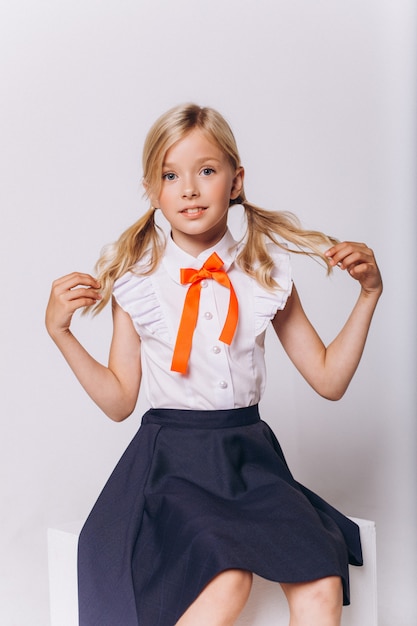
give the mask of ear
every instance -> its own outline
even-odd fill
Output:
[[[230,198],[231,200],[235,200],[240,194],[243,188],[244,176],[244,169],[243,167],[239,167],[236,171],[231,191]]]

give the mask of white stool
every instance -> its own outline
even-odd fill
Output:
[[[78,626],[77,569],[77,551],[78,537],[82,523],[74,523],[48,529],[48,548],[50,595],[51,626]],[[351,589],[351,606],[343,608],[342,626],[377,626],[376,547],[375,522],[352,518],[359,525],[365,565],[361,567],[350,567]],[[279,585],[254,576],[254,583],[248,603],[235,626],[288,626],[288,610],[285,598]]]

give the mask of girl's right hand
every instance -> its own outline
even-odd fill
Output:
[[[95,278],[88,274],[74,272],[58,279],[53,282],[50,296],[46,311],[45,322],[48,333],[53,337],[69,331],[72,317],[76,310],[88,306],[93,305],[102,298],[99,292],[100,284]]]

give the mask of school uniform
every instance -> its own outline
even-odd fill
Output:
[[[229,568],[245,569],[276,582],[302,582],[333,575],[342,577],[345,604],[349,603],[348,563],[362,565],[359,527],[315,494],[295,481],[290,473],[278,441],[267,424],[259,418],[258,405],[265,387],[264,339],[267,326],[278,310],[283,309],[292,288],[289,254],[271,243],[269,248],[275,264],[273,276],[281,288],[268,292],[234,263],[239,248],[228,230],[221,241],[195,258],[183,251],[169,237],[163,259],[154,274],[140,275],[146,258],[114,284],[114,298],[128,312],[141,339],[142,386],[151,407],[143,417],[141,427],[119,462],[98,499],[82,531],[79,543],[79,592],[80,626],[173,626],[204,587],[217,573]],[[200,268],[215,253],[220,257],[238,299],[238,320],[231,346],[219,340],[230,304],[230,290],[216,280],[202,279],[198,312],[186,374],[171,370],[174,348],[188,286],[180,283],[180,268]]]

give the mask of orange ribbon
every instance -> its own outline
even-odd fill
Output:
[[[206,261],[200,269],[186,268],[181,268],[181,284],[191,283],[186,295],[172,360],[171,370],[182,374],[186,374],[191,349],[193,334],[197,323],[202,280],[210,278],[216,281],[230,290],[229,306],[225,323],[219,338],[223,342],[230,345],[235,332],[238,320],[238,303],[236,295],[227,273],[221,269],[224,261],[214,252]]]

